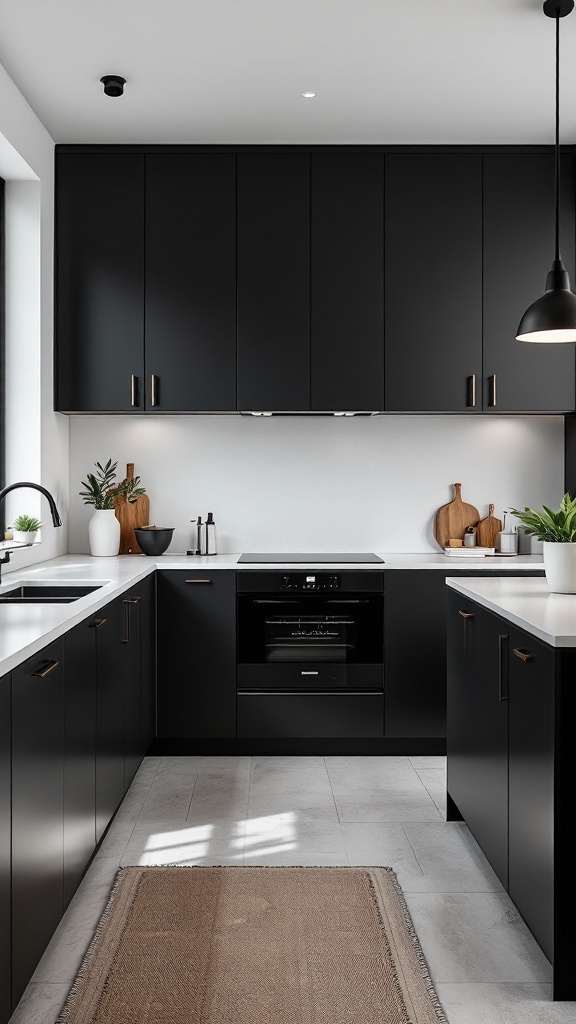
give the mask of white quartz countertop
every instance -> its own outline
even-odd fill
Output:
[[[472,600],[553,647],[564,648],[576,648],[576,595],[551,593],[545,579],[513,577],[509,578],[447,578],[447,584],[466,598]]]
[[[306,569],[329,570],[361,569],[380,570],[407,569],[482,570],[498,569],[513,572],[542,568],[541,556],[528,555],[509,558],[456,558],[433,553],[415,554],[379,553],[385,563],[348,564],[288,563],[238,564],[239,553],[210,556],[190,556],[168,553],[159,557],[130,555],[107,558],[85,555],[65,555],[21,570],[3,571],[0,595],[9,591],[20,583],[48,584],[52,582],[103,583],[99,589],[69,604],[0,604],[0,675],[4,675],[89,616],[158,568],[212,571],[220,569],[296,571]]]

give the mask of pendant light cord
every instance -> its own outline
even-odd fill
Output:
[[[560,151],[559,128],[560,75],[559,71],[560,65],[560,10],[557,6],[556,11],[556,85],[555,104],[556,108],[555,125],[555,260],[560,262],[560,245],[559,241],[560,227]]]

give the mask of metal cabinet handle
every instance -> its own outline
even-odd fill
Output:
[[[301,676],[318,676],[320,672],[316,671],[301,671]]]
[[[158,405],[157,396],[157,375],[151,373],[151,403],[152,407],[156,407]]]
[[[488,403],[489,407],[497,407],[497,381],[496,374],[495,374],[488,377],[489,391],[489,399]]]
[[[108,621],[107,620],[106,618],[100,618],[95,620],[89,624],[89,627],[94,628],[99,628]]]
[[[467,378],[468,384],[468,394],[467,403],[468,407],[475,408],[476,406],[476,374],[473,374]]]
[[[521,660],[524,662],[533,661],[535,657],[530,653],[524,650],[520,649],[513,649],[513,653]]]
[[[134,605],[139,603],[140,601],[140,597],[129,597],[131,598],[123,599],[123,603],[125,604]]]
[[[41,670],[38,670],[32,674],[33,677],[44,678],[57,668],[60,664],[58,660],[51,660],[53,661],[48,661],[45,668]]]
[[[131,406],[136,407],[138,403],[137,398],[137,389],[138,377],[132,373],[131,378]]]
[[[459,611],[459,615],[465,619],[470,619],[475,617],[475,614],[460,609]]]
[[[508,634],[498,636],[498,645],[499,649],[498,653],[499,661],[499,702],[507,701],[509,699],[508,694],[504,695],[503,688],[503,659],[505,644],[509,639]]]
[[[212,584],[214,580],[210,579],[188,579],[184,581],[187,584]],[[280,602],[283,603],[285,602]]]

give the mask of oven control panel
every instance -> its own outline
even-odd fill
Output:
[[[341,581],[341,576],[323,573],[300,573],[298,574],[283,576],[281,587],[282,590],[302,591],[319,591],[336,590],[340,589]]]

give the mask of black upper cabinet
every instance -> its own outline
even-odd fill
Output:
[[[481,408],[482,336],[482,159],[480,154],[417,153],[385,155],[385,409],[390,412],[463,412]]]
[[[554,253],[554,159],[552,153],[521,154],[485,154],[484,159],[484,409],[495,412],[558,412],[574,410],[575,404],[575,363],[574,346],[523,343],[515,339],[520,319],[527,307],[543,293]],[[564,154],[562,161],[561,246],[565,265],[574,284],[576,157]]]
[[[143,408],[144,246],[144,156],[136,154],[60,153],[57,160],[56,334],[56,409],[67,412],[123,412]]]
[[[383,409],[384,335],[384,198],[383,155],[374,153],[338,154],[314,154],[311,165],[311,409],[319,411],[349,410],[374,411]]]
[[[238,154],[237,169],[237,322],[238,410],[310,411],[310,155],[290,153],[255,154]]]
[[[146,285],[145,332],[146,409],[162,411],[228,411],[236,409],[236,159],[235,154],[153,154],[146,157]]]

